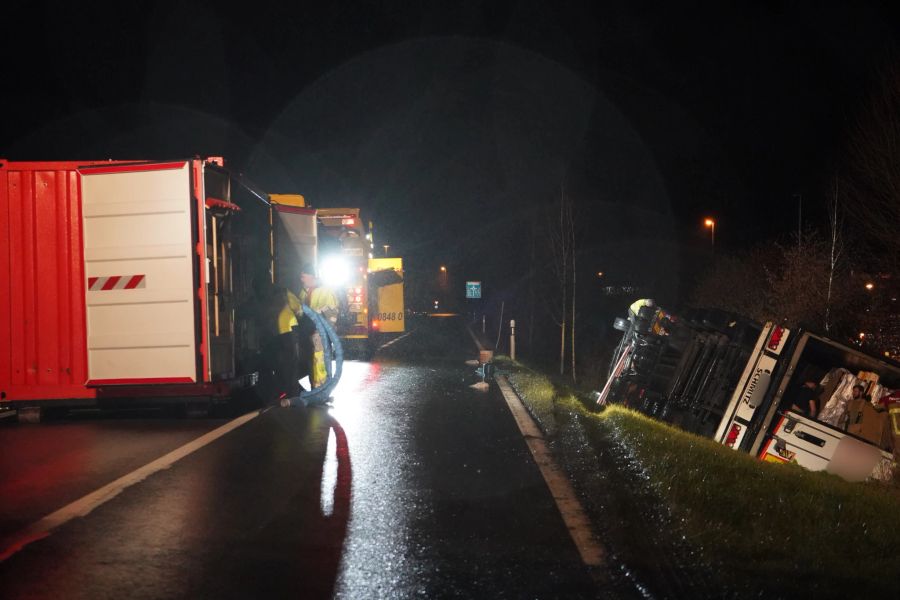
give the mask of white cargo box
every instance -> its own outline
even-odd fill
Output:
[[[889,478],[893,457],[876,446],[824,423],[807,418],[800,414],[789,411],[782,415],[771,437],[763,447],[760,457],[763,461],[779,463],[795,463],[809,470],[831,472],[851,481],[861,481],[870,477],[878,479]]]

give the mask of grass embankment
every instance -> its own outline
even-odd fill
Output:
[[[560,390],[541,374],[512,367],[511,381],[549,435],[555,435],[560,411],[580,415],[580,420],[597,426],[588,429],[621,447],[645,477],[651,493],[670,511],[673,522],[679,523],[686,542],[706,560],[719,566],[718,578],[726,582],[747,578],[777,586],[779,596],[792,597],[809,594],[857,597],[865,593],[894,593],[900,581],[900,503],[895,490],[876,483],[850,483],[830,474],[809,472],[796,465],[769,464],[706,439],[682,431],[622,407],[612,406],[599,413],[568,390]]]

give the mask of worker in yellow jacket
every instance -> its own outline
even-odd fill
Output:
[[[653,299],[641,298],[632,303],[629,308],[629,319],[633,321],[633,320],[639,316],[640,309],[645,307],[654,308],[656,307],[656,303]]]
[[[298,327],[298,315],[301,311],[301,303],[297,296],[289,290],[278,290],[278,292],[285,295],[278,300],[283,301],[283,305],[277,316],[277,325],[279,334],[290,333],[294,327]]]
[[[336,323],[339,312],[339,303],[333,291],[326,287],[320,285],[313,265],[307,264],[301,268],[301,280],[302,288],[299,295],[297,308],[300,312],[300,304],[304,304],[325,317],[333,327]],[[312,354],[310,368],[310,384],[313,389],[324,384],[327,378],[323,342],[316,329],[312,328],[310,335]]]
[[[300,303],[296,295],[283,287],[273,286],[272,291],[272,307],[277,313],[276,319],[277,333],[274,362],[275,370],[275,380],[282,403],[288,398],[299,396],[301,371],[298,338],[296,330],[298,325],[297,312],[300,308]]]

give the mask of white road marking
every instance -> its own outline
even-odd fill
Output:
[[[386,348],[395,343],[403,339],[412,334],[416,330],[412,330],[386,343],[379,347],[379,350]]]
[[[54,512],[3,540],[0,546],[0,562],[4,561],[31,543],[49,536],[52,530],[77,517],[84,517],[101,505],[114,498],[127,488],[142,481],[156,472],[169,467],[178,461],[253,419],[264,411],[253,411],[235,419],[216,429],[203,435],[136,470],[98,489]]]
[[[568,477],[555,463],[542,433],[504,376],[497,376],[496,380],[503,396],[548,487],[566,526],[584,563],[589,566],[601,566],[605,564],[606,550],[594,537],[590,522]],[[467,330],[480,351],[485,349],[468,326]]]
[[[503,395],[535,460],[584,563],[590,566],[601,566],[605,564],[606,552],[602,545],[594,538],[590,522],[582,506],[568,477],[555,463],[541,431],[536,425],[516,394],[502,375],[496,379]]]

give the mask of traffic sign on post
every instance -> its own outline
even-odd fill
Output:
[[[481,299],[481,281],[466,281],[466,299]]]

